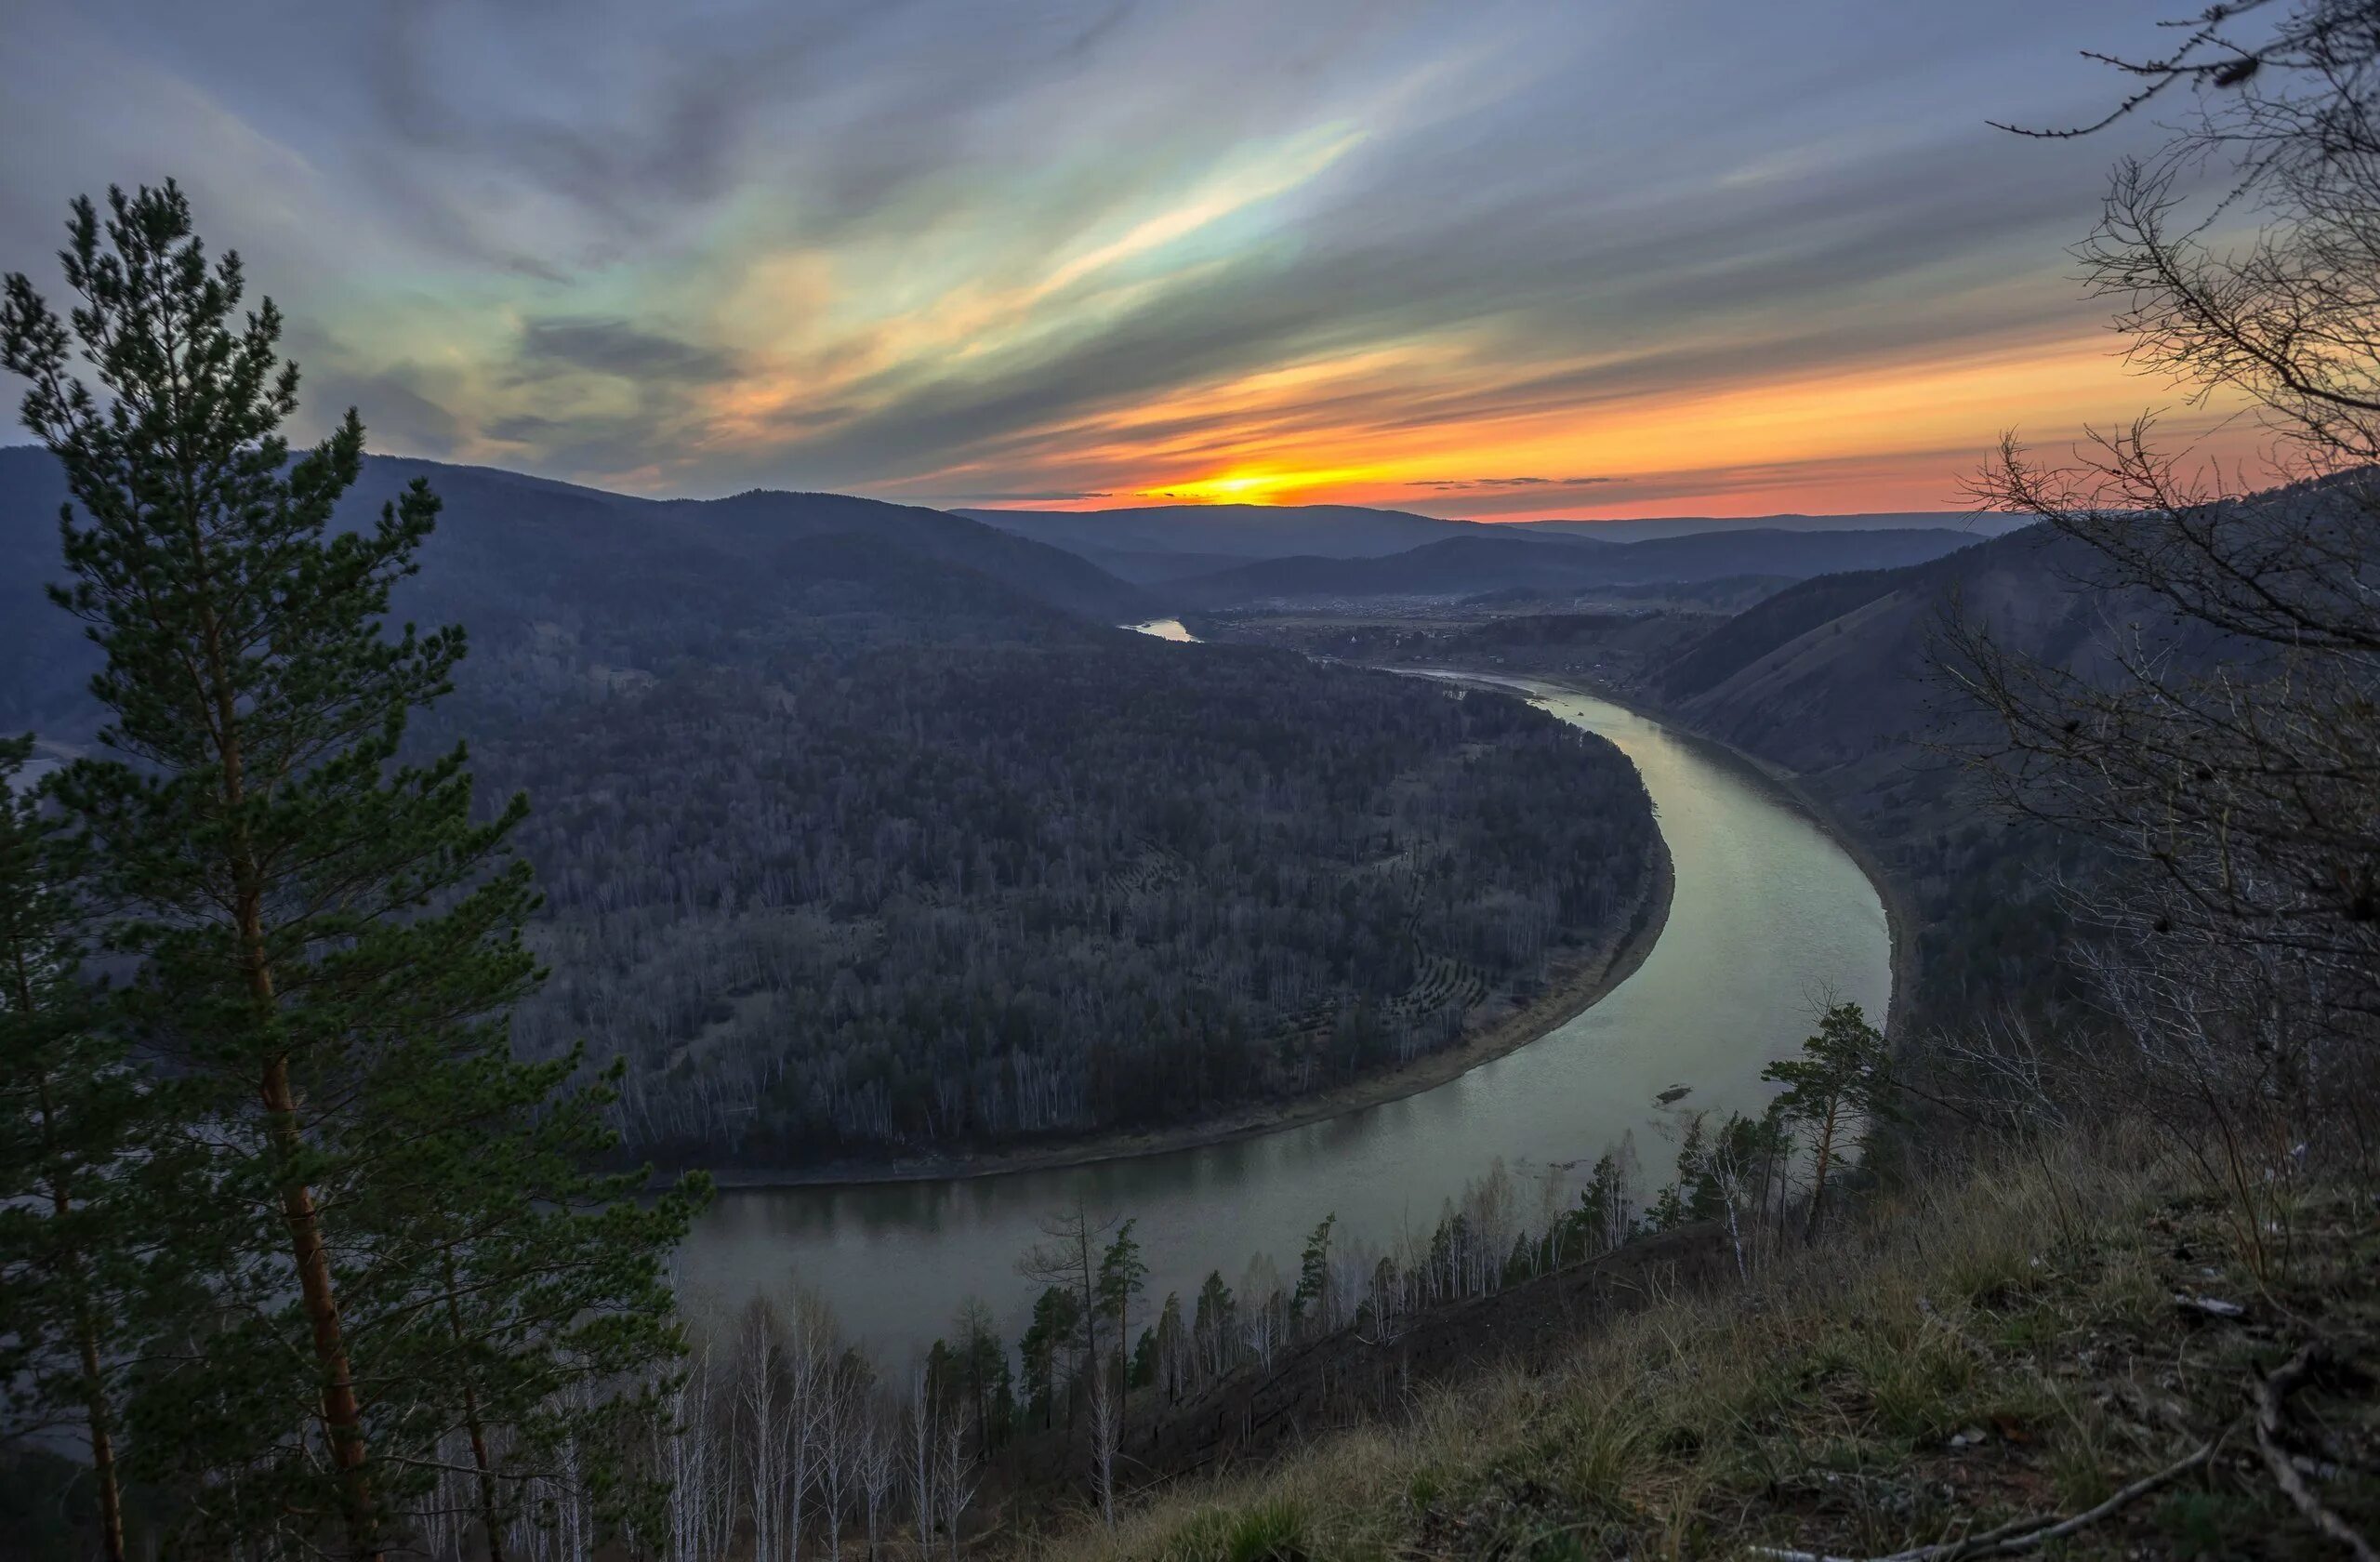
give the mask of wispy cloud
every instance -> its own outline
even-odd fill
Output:
[[[1499,489],[1568,488],[1590,486],[1620,481],[1613,477],[1579,477],[1558,478],[1531,476],[1460,479],[1413,480],[1408,485],[1418,488],[1444,492],[1464,492]]]
[[[1170,6],[1071,0],[1023,9],[944,0],[331,7],[297,28],[271,0],[189,8],[156,0],[21,0],[0,66],[0,264],[46,273],[67,196],[113,181],[183,177],[215,241],[238,245],[292,316],[311,400],[325,413],[355,400],[384,445],[695,495],[765,484],[855,490],[930,503],[1112,504],[1151,496],[1400,503],[1483,517],[1660,506],[1921,508],[1944,502],[1975,452],[2013,423],[2051,440],[2157,397],[2109,358],[2098,308],[2076,298],[2061,246],[2087,222],[2113,142],[2049,146],[1991,132],[1985,118],[2069,119],[2113,88],[2075,49],[2132,45],[2162,8],[2141,0],[2080,18],[2061,0],[2016,0],[1991,11],[1840,0],[1785,9],[1753,0],[1196,0]]]

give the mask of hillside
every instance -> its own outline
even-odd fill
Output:
[[[1980,540],[2017,529],[2020,523],[2009,516],[1955,510],[1831,514],[1785,513],[1752,517],[1677,517],[1611,520],[1548,520],[1514,523],[1533,531],[1569,532],[1608,541],[1635,541],[1686,535],[1767,530],[1800,532],[1848,532],[1891,530],[1949,530]]]
[[[1378,557],[1430,543],[1494,530],[1477,523],[1445,520],[1404,511],[1349,506],[1268,506],[1220,504],[1129,507],[1091,511],[1007,510],[962,510],[957,513],[1035,540],[1083,552],[1104,550],[1209,555],[1236,559],[1269,559],[1310,555],[1346,558]]]
[[[1205,576],[1168,581],[1154,590],[1171,604],[1210,609],[1263,603],[1405,597],[1458,597],[1501,589],[1572,590],[1756,576],[1800,579],[1849,569],[1899,566],[1931,561],[1974,544],[1968,535],[1942,530],[1841,533],[1739,532],[1611,543],[1574,535],[1525,534],[1516,528],[1482,530],[1378,558],[1290,558],[1248,563]]]
[[[2080,548],[2043,527],[2033,527],[1917,567],[1825,576],[1783,590],[1723,626],[1657,678],[1661,698],[1702,727],[1806,775],[1820,776],[1884,752],[1901,752],[1923,734],[1943,735],[1942,690],[1931,676],[1939,629],[1954,613],[1983,625],[2009,649],[2090,674],[2108,669],[2109,634],[2124,606],[2086,587],[2092,562]]]
[[[1835,1237],[1737,1277],[1711,1228],[1697,1248],[1665,1238],[1387,1330],[1326,1338],[1267,1373],[1246,1372],[1130,1433],[1132,1496],[1113,1529],[1064,1511],[1017,1549],[1052,1561],[1249,1562],[1261,1558],[1694,1556],[1942,1561],[2005,1555],[2104,1558],[2316,1557],[2352,1555],[2285,1496],[2274,1469],[2311,1471],[2332,1513],[2368,1535],[2380,1521],[2380,1424],[2368,1388],[2380,1366],[2380,1294],[2367,1253],[2379,1235],[2370,1200],[2351,1185],[2308,1186],[2290,1196],[2291,1260],[2268,1270],[2176,1145],[2135,1123],[2117,1123],[1913,1181]]]
[[[1153,605],[1136,590],[1075,555],[934,511],[838,496],[755,492],[716,501],[654,501],[487,469],[375,456],[337,516],[341,525],[367,524],[386,498],[416,477],[427,478],[444,502],[435,544],[395,599],[394,613],[428,623],[464,622],[473,632],[477,653],[465,677],[492,695],[491,661],[544,690],[562,672],[552,648],[568,641],[584,691],[659,673],[676,658],[734,661],[747,644],[789,634],[811,643],[852,644],[927,634],[941,641],[1070,638],[1090,623],[1108,625],[1146,617]],[[0,448],[0,721],[60,737],[86,736],[89,718],[81,685],[96,665],[88,649],[42,593],[58,576],[56,516],[65,493],[53,461],[33,446]]]

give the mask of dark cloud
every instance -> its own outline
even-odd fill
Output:
[[[517,360],[533,370],[575,369],[629,378],[714,382],[729,377],[734,363],[733,354],[642,329],[620,320],[591,317],[557,317],[529,322],[522,330]]]
[[[1408,483],[1406,486],[1440,491],[1466,491],[1549,487],[1575,488],[1620,481],[1612,477],[1582,477],[1556,478],[1534,476],[1518,476],[1450,480],[1417,480]]]
[[[494,418],[483,427],[482,432],[489,439],[505,443],[528,443],[548,441],[562,431],[562,426],[554,420],[527,414],[519,414]]]
[[[1034,492],[956,492],[913,496],[932,502],[955,506],[987,506],[1008,504],[1065,502],[1115,496],[1110,490],[1050,490]]]

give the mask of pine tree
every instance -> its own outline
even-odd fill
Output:
[[[60,518],[71,587],[52,590],[107,655],[92,690],[111,712],[100,757],[69,765],[54,789],[92,845],[95,883],[125,914],[107,945],[139,966],[116,1009],[134,1037],[192,1080],[208,1146],[209,1290],[189,1299],[180,1353],[146,1381],[131,1414],[206,1529],[254,1542],[273,1534],[318,1549],[334,1530],[351,1557],[378,1557],[451,1434],[501,1425],[518,1451],[583,1439],[619,1402],[562,1391],[668,1357],[676,1344],[659,1267],[700,1189],[640,1211],[628,1177],[589,1178],[578,1170],[610,1143],[597,1123],[603,1090],[557,1095],[572,1065],[515,1066],[506,1045],[506,1013],[542,975],[521,936],[536,894],[506,843],[526,801],[477,818],[463,749],[415,762],[402,749],[409,716],[445,693],[465,644],[460,629],[383,631],[390,594],[432,531],[439,501],[417,479],[365,529],[334,531],[334,508],[362,473],[363,428],[352,408],[326,441],[292,463],[279,429],[297,407],[298,369],[277,356],[281,319],[269,299],[244,316],[238,256],[211,265],[174,185],[75,205],[62,266],[80,304],[65,323],[15,273],[0,307],[0,364],[31,381],[23,418],[62,464],[72,499]],[[71,369],[78,347],[105,397]]]
[[[118,1562],[126,1555],[121,1450],[125,1360],[135,1335],[146,1241],[154,1235],[154,1179],[142,1174],[157,1157],[136,1155],[137,1135],[146,1120],[149,1091],[127,1065],[119,1038],[105,1026],[83,973],[82,851],[62,817],[17,782],[32,752],[31,738],[0,741],[0,1375],[9,1422],[25,1427],[68,1420],[80,1425],[91,1458],[96,1525],[104,1556]]]
[[[1859,1004],[1844,1002],[1827,1009],[1818,1032],[1805,1039],[1802,1057],[1770,1064],[1762,1078],[1787,1087],[1777,1098],[1776,1108],[1780,1120],[1810,1125],[1814,1159],[1812,1192],[1805,1224],[1805,1240],[1818,1232],[1831,1172],[1846,1159],[1846,1148],[1864,1127],[1884,1110],[1891,1083],[1890,1059],[1884,1036],[1867,1022]]]
[[[987,1455],[998,1445],[1003,1425],[996,1406],[998,1383],[1007,1372],[1006,1353],[989,1304],[972,1294],[963,1300],[954,1319],[955,1354],[971,1410],[978,1449]]]
[[[1114,1326],[1119,1383],[1127,1362],[1131,1302],[1144,1289],[1147,1267],[1142,1257],[1140,1246],[1131,1235],[1136,1221],[1125,1220],[1101,1258],[1097,1279],[1097,1302],[1102,1317]]]
[[[1303,1321],[1317,1304],[1326,1309],[1321,1327],[1329,1327],[1328,1308],[1331,1289],[1329,1259],[1331,1233],[1336,1220],[1335,1212],[1326,1216],[1310,1236],[1302,1253],[1300,1277],[1290,1303],[1290,1317],[1293,1322]]]
[[[1057,1381],[1059,1354],[1077,1334],[1080,1309],[1071,1291],[1053,1284],[1046,1288],[1033,1306],[1030,1323],[1021,1341],[1020,1353],[1028,1412],[1038,1414],[1044,1429],[1051,1425],[1054,1402],[1060,1386]]]
[[[1188,1327],[1178,1292],[1169,1292],[1161,1308],[1155,1331],[1158,1369],[1162,1376],[1169,1402],[1178,1404],[1192,1353]]]
[[[619,1145],[603,1114],[618,1095],[619,1064],[590,1086],[570,1090],[579,1054],[534,1065],[515,1062],[494,1033],[478,1052],[430,1075],[395,1107],[412,1120],[387,1124],[410,1144],[419,1169],[403,1186],[412,1198],[374,1228],[398,1251],[425,1255],[410,1287],[426,1327],[403,1336],[411,1354],[387,1353],[382,1373],[460,1433],[475,1476],[475,1511],[492,1562],[502,1562],[501,1534],[520,1518],[531,1482],[552,1479],[567,1449],[602,1521],[615,1531],[655,1533],[668,1493],[632,1456],[658,1433],[675,1381],[654,1372],[683,1352],[665,1262],[709,1193],[708,1178],[693,1176],[655,1200],[638,1199],[650,1171],[595,1172]]]
[[[1212,1271],[1202,1284],[1195,1306],[1193,1331],[1201,1357],[1200,1368],[1207,1374],[1219,1376],[1228,1370],[1235,1356],[1238,1335],[1237,1310],[1232,1291],[1224,1282],[1218,1269]]]

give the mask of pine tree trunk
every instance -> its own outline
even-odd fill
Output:
[[[282,1190],[282,1205],[323,1385],[320,1408],[334,1466],[338,1470],[350,1546],[357,1562],[381,1562],[362,1415],[315,1200],[305,1183],[292,1176]],[[264,938],[261,877],[243,824],[233,849],[237,927],[246,983],[260,1023],[276,1010],[275,986]],[[236,820],[245,803],[244,759],[237,705],[225,672],[218,629],[210,616],[205,628],[209,678],[216,707],[216,733],[225,812]],[[303,1144],[286,1053],[275,1053],[267,1064],[258,1090],[275,1146],[286,1162],[294,1162]]]
[[[108,1562],[125,1562],[126,1554],[120,1489],[107,1405],[101,1380],[97,1329],[86,1307],[79,1326],[81,1362],[88,1396],[87,1410],[89,1436],[103,1534],[103,1554]]]
[[[309,1186],[292,1180],[282,1192],[283,1213],[289,1231],[304,1310],[311,1325],[313,1348],[322,1375],[321,1411],[334,1465],[339,1472],[350,1544],[358,1562],[380,1562],[362,1416],[316,1207]],[[266,1111],[272,1120],[274,1141],[284,1156],[294,1158],[300,1145],[286,1056],[274,1058],[268,1066],[260,1092]]]
[[[1817,1159],[1812,1197],[1805,1223],[1804,1240],[1807,1242],[1815,1239],[1818,1232],[1823,1198],[1831,1157],[1831,1146],[1842,1107],[1840,1096],[1830,1100],[1822,1123],[1820,1137],[1817,1149]]]
[[[476,1392],[467,1378],[464,1386],[465,1419],[477,1475],[481,1509],[489,1562],[505,1562],[495,1481],[485,1435],[477,1404]],[[443,1272],[450,1330],[458,1347],[465,1344],[465,1333],[456,1295],[456,1282],[451,1249],[443,1257]]]

